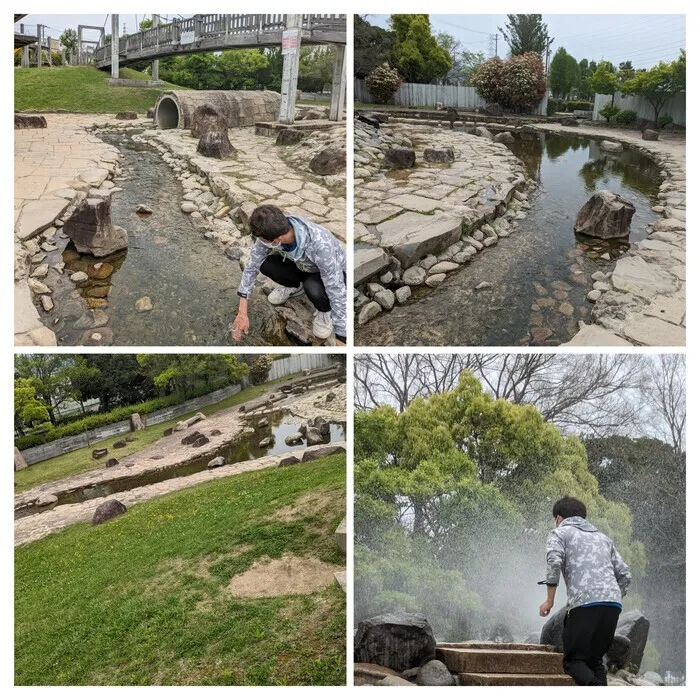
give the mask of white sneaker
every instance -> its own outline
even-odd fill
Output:
[[[275,288],[268,296],[268,301],[274,305],[280,305],[285,303],[290,298],[303,293],[303,288],[301,284],[297,288],[292,288],[280,286]]]
[[[314,315],[313,324],[313,332],[315,337],[322,339],[328,338],[333,332],[333,326],[331,316],[331,312],[324,312],[316,311]]]

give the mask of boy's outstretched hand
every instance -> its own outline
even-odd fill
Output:
[[[247,314],[242,314],[239,312],[235,318],[231,332],[232,337],[234,341],[240,341],[243,335],[248,333],[250,327],[250,323]]]

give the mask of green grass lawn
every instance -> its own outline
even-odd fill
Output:
[[[150,108],[154,106],[159,95],[169,89],[184,89],[178,86],[167,83],[161,88],[143,88],[110,86],[104,80],[110,75],[93,67],[85,67],[27,68],[14,70],[15,110],[63,110],[76,113],[116,113],[120,111],[129,110],[144,113]],[[120,77],[124,78],[148,80],[149,76],[131,69],[125,68],[120,71]]]
[[[345,596],[335,583],[312,594],[257,598],[234,598],[226,588],[232,576],[247,570],[260,557],[278,558],[285,554],[311,555],[343,569],[344,560],[335,547],[334,531],[345,513],[345,454],[312,463],[237,475],[166,495],[131,508],[125,515],[96,527],[81,523],[15,550],[15,685],[196,685],[345,684]],[[278,511],[310,496],[320,497],[323,507],[307,508],[293,518],[278,516]]]
[[[21,492],[38,485],[90,470],[99,466],[103,462],[92,459],[92,450],[99,448],[109,448],[109,457],[114,457],[121,461],[125,457],[139,451],[162,437],[165,430],[194,415],[196,410],[173,419],[153,426],[148,426],[143,430],[128,434],[136,440],[127,444],[125,448],[115,449],[111,446],[125,435],[115,436],[80,449],[40,462],[14,473],[15,493]],[[291,374],[290,377],[250,387],[222,401],[204,408],[200,411],[206,415],[210,415],[224,409],[256,399],[273,387],[296,376]]]

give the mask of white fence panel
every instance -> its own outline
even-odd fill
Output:
[[[403,83],[394,97],[393,104],[408,107],[426,107],[432,110],[438,102],[446,107],[450,106],[462,110],[473,110],[479,107],[486,107],[486,101],[478,95],[476,88],[464,86]],[[354,87],[355,101],[363,103],[372,103],[374,100],[363,80],[355,78]],[[533,113],[540,115],[546,115],[548,99],[546,95]]]
[[[308,369],[312,370],[330,366],[335,363],[327,355],[315,354],[300,354],[274,360],[268,376],[268,381],[272,381],[289,375],[298,373]]]
[[[654,112],[649,101],[642,95],[632,95],[624,96],[618,92],[615,96],[615,104],[621,108],[634,110],[639,118],[654,120]],[[670,114],[673,119],[674,124],[685,127],[686,123],[686,93],[679,93],[666,103],[661,111],[661,115]],[[612,100],[611,95],[595,94],[593,120],[604,121],[605,117],[599,116],[599,111]]]

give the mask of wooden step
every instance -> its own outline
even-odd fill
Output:
[[[499,650],[481,646],[472,648],[446,648],[441,646],[437,651],[437,658],[444,663],[452,673],[477,673],[512,674],[559,674],[563,673],[562,654],[547,651],[511,650]]]
[[[525,651],[537,651],[557,653],[557,648],[551,645],[528,643],[510,643],[494,642],[472,641],[466,641],[464,642],[442,642],[437,645],[438,649],[444,648],[447,649],[477,649],[500,650]]]
[[[459,681],[459,685],[468,686],[570,686],[575,684],[571,677],[563,673],[551,674],[521,673],[461,673],[458,675]]]

